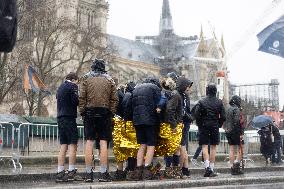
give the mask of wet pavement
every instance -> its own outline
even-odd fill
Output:
[[[270,186],[274,185],[274,188],[279,188],[280,184],[277,184],[277,182],[284,183],[284,171],[273,171],[271,172],[259,172],[247,173],[241,176],[234,176],[225,173],[223,174],[220,173],[217,177],[213,178],[205,178],[199,174],[193,174],[191,178],[187,179],[181,179],[171,180],[163,179],[165,180],[146,181],[132,182],[128,181],[105,183],[101,183],[95,180],[93,183],[76,182],[70,183],[56,183],[52,180],[47,180],[43,179],[36,181],[36,180],[21,182],[0,182],[0,188],[59,188],[145,188],[185,188],[189,188],[202,186],[208,188],[226,188],[244,188],[248,187],[253,188],[271,188]],[[261,183],[260,187],[256,186]]]
[[[239,185],[235,186],[237,185],[232,186],[228,185],[224,186],[207,186],[206,189],[237,189],[235,188],[242,189],[269,189],[267,188],[272,189],[284,189],[284,182],[280,183],[276,183],[262,184],[255,184],[243,185]],[[205,187],[192,187],[194,188],[190,188],[193,189],[200,189]]]
[[[69,183],[55,183],[54,178],[55,172],[57,168],[56,164],[50,165],[27,165],[23,165],[23,169],[21,171],[12,169],[6,166],[0,167],[0,188],[25,188],[23,189],[32,188],[71,188],[191,188],[193,187],[198,188],[202,186],[208,188],[260,188],[258,189],[269,188],[273,189],[282,187],[280,183],[284,183],[284,165],[276,166],[265,166],[264,161],[258,161],[253,163],[249,162],[246,164],[245,175],[235,176],[230,175],[229,170],[229,163],[222,161],[216,163],[216,167],[215,170],[220,174],[215,178],[203,178],[204,169],[202,166],[198,167],[191,165],[191,170],[192,176],[188,179],[165,180],[143,181],[135,182],[125,181],[121,182],[101,183],[96,180],[92,183],[77,182]],[[78,163],[78,170],[83,176],[84,168],[84,163]],[[110,171],[115,171],[116,167],[116,163],[110,163]],[[95,172],[95,179],[98,175],[98,172]],[[96,171],[100,170],[99,169],[98,165],[95,170]],[[257,187],[259,183],[261,187]]]

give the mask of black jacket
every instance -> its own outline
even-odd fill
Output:
[[[170,124],[172,128],[176,128],[177,124],[182,122],[182,113],[183,109],[182,98],[180,94],[179,94],[177,90],[173,91],[171,96],[168,100],[167,105],[166,103],[165,118],[165,122]]]
[[[274,142],[281,142],[281,137],[279,129],[276,125],[275,126],[274,124],[270,126],[270,129],[272,129],[272,133],[274,137]]]
[[[0,3],[0,52],[11,52],[15,44],[17,35],[17,13],[16,0],[1,0]]]
[[[132,93],[130,92],[126,92],[123,98],[122,103],[122,112],[123,112],[122,116],[125,121],[132,121],[133,119],[132,103]]]
[[[118,89],[117,92],[118,100],[118,104],[116,110],[116,114],[122,117],[123,117],[123,111],[122,102],[125,94],[124,93],[122,89]]]
[[[72,117],[76,118],[77,116],[77,107],[79,103],[78,96],[78,86],[75,84],[68,81],[65,81],[65,82],[61,84],[57,91],[56,97],[57,99],[57,117]]]
[[[158,125],[159,123],[159,117],[157,113],[156,112],[157,104],[158,104],[161,97],[161,89],[156,85],[152,83],[143,83],[143,84],[136,86],[133,92],[132,97],[132,99],[133,121],[134,125]]]
[[[208,96],[198,102],[195,108],[194,117],[199,121],[199,125],[198,125],[200,129],[204,128],[213,127],[222,127],[223,124],[226,119],[225,116],[225,110],[222,101],[214,96]]]
[[[182,117],[184,122],[192,122],[193,118],[191,117],[190,104],[190,99],[188,95],[185,92],[187,88],[187,87],[192,86],[193,82],[188,79],[184,77],[179,77],[177,80],[177,90],[179,93],[182,99]]]

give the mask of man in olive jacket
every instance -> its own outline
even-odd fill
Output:
[[[108,182],[112,180],[107,170],[107,160],[108,158],[107,143],[111,140],[112,134],[111,128],[112,116],[115,113],[118,100],[116,93],[116,86],[112,78],[106,73],[105,68],[105,64],[104,60],[96,59],[92,66],[92,70],[89,74],[85,76],[81,86],[80,85],[79,108],[80,114],[82,115],[84,122],[85,139],[87,140],[85,150],[86,178],[85,182],[92,182],[93,180],[92,159],[93,161],[93,148],[94,140],[97,139],[100,141],[100,176],[99,181],[104,182]]]
[[[243,132],[244,132],[241,126],[241,109],[240,111],[241,105],[241,99],[238,95],[233,95],[229,103],[230,106],[228,108],[226,112],[226,121],[224,124],[223,128],[225,132],[230,148],[229,156],[230,160],[231,168],[231,173],[232,175],[236,175],[243,174],[243,173],[240,168],[241,154],[242,156],[240,147],[241,143],[241,139],[243,138]],[[234,155],[235,147],[239,148],[238,149],[238,155],[236,161]]]

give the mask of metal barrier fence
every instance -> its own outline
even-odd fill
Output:
[[[58,155],[59,147],[59,143],[58,126],[49,124],[39,124],[23,123],[16,126],[11,123],[0,123],[0,163],[6,159],[12,162],[14,169],[22,168],[20,161],[20,157],[32,156],[35,157],[41,157],[51,155]],[[253,131],[245,131],[244,158],[246,160],[251,160],[247,157],[252,154],[260,154],[260,145],[259,136],[255,130]],[[224,132],[220,129],[220,143],[217,148],[217,154],[228,156],[229,152],[229,146],[226,138]],[[189,140],[188,151],[190,155],[194,154],[198,145],[197,130],[190,130],[189,135]],[[84,155],[84,139],[85,139],[83,126],[78,126],[79,139],[78,144],[77,155]]]
[[[246,156],[246,157],[251,154],[260,154],[260,146],[259,135],[258,135],[256,130],[251,130],[253,131],[245,131],[244,140],[244,156]],[[220,155],[228,155],[229,153],[229,145],[223,129],[220,129],[220,142],[216,149],[217,151],[216,153]],[[195,151],[199,145],[198,142],[198,132],[199,131],[190,129],[189,132],[189,144],[187,149],[188,149],[189,154],[193,154],[196,152]]]
[[[59,146],[59,134],[58,127],[57,125],[43,124],[36,124],[24,123],[19,125],[19,127],[15,129],[15,132],[18,137],[17,150],[18,154],[22,155],[23,156],[37,156],[42,155],[40,156],[51,155],[56,155],[58,154]],[[77,154],[79,155],[83,155],[84,153],[84,130],[83,126],[78,126],[78,131],[79,137]]]
[[[12,123],[4,122],[3,122],[1,123],[0,124],[0,162],[4,164],[6,164],[6,160],[8,160],[8,163],[13,165],[14,169],[18,169],[16,168],[22,169],[22,166],[19,160],[19,156],[17,156],[17,154],[14,150],[14,141],[15,143],[14,134],[14,126]]]

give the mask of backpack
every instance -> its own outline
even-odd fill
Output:
[[[260,144],[261,142],[260,150],[262,154],[272,154],[272,149],[273,143],[271,134],[270,130],[265,129],[261,129],[258,133],[260,136]]]
[[[16,0],[1,0],[0,3],[0,52],[11,52],[15,44],[17,35],[17,15]]]

